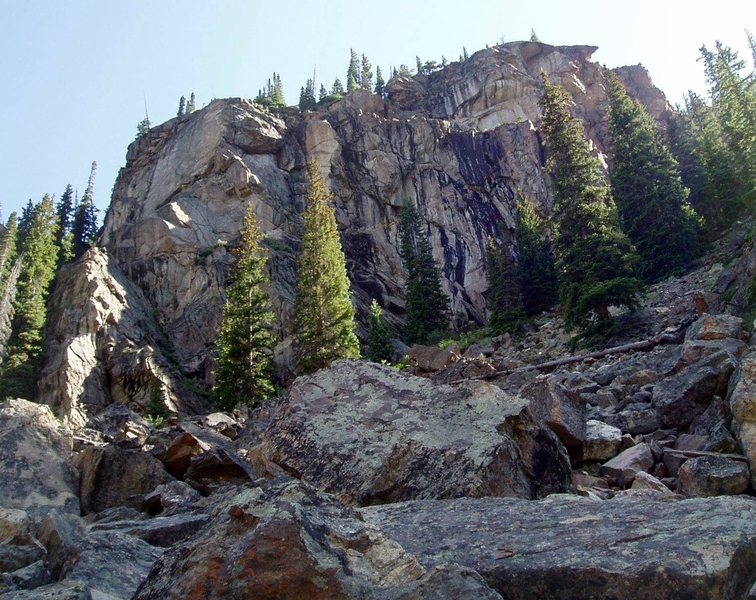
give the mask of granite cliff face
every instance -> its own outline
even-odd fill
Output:
[[[301,115],[292,109],[275,116],[242,98],[215,100],[203,109],[154,128],[129,147],[126,164],[118,176],[99,246],[65,271],[49,306],[53,315],[47,333],[49,351],[41,383],[41,401],[61,408],[61,418],[81,426],[92,409],[120,400],[143,406],[156,379],[169,388],[172,408],[181,413],[194,413],[201,401],[201,390],[211,383],[211,350],[221,321],[225,282],[246,204],[252,203],[269,249],[278,338],[277,359],[284,377],[291,362],[291,327],[298,244],[304,200],[303,170],[307,160],[317,160],[333,192],[358,315],[364,323],[371,298],[377,298],[396,325],[403,319],[405,273],[398,253],[397,216],[404,201],[414,201],[428,222],[430,237],[457,327],[484,322],[486,283],[484,252],[487,238],[513,226],[513,205],[520,192],[548,210],[551,204],[538,132],[541,70],[569,90],[597,152],[606,152],[605,98],[602,69],[590,60],[593,46],[557,47],[531,42],[518,42],[480,51],[463,63],[455,63],[429,75],[394,79],[387,85],[388,99],[358,91],[322,110]],[[666,105],[641,66],[619,71],[633,94],[647,104],[655,118],[663,121]]]

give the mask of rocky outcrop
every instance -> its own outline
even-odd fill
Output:
[[[668,501],[631,496],[602,501],[556,495],[537,502],[500,498],[428,500],[360,509],[367,522],[373,524],[414,554],[425,567],[452,561],[477,570],[505,599],[557,598],[566,599],[595,598],[700,599],[744,599],[756,579],[756,500],[744,496]]]
[[[21,509],[37,517],[41,517],[52,509],[79,514],[78,486],[78,474],[70,462],[73,444],[70,430],[63,428],[53,415],[49,407],[22,400],[7,400],[0,403],[0,471],[3,480],[0,486],[0,505],[4,508]]]
[[[267,456],[287,471],[349,502],[363,505],[420,498],[444,498],[466,496],[514,496],[533,498],[570,489],[569,459],[553,433],[535,422],[524,399],[508,395],[490,384],[472,382],[456,386],[441,385],[373,363],[342,360],[311,375],[298,378],[288,392],[286,400],[263,435],[262,446]]]
[[[500,598],[474,571],[454,565],[445,565],[427,571],[398,544],[381,534],[375,527],[365,524],[354,510],[342,506],[331,498],[299,482],[291,482],[260,488],[251,488],[228,496],[216,504],[212,521],[189,541],[170,549],[158,560],[148,578],[136,593],[135,600],[158,598],[189,600],[231,598],[257,598],[261,600],[278,598],[346,600],[352,598],[374,598],[378,600],[419,600],[441,598]]]
[[[211,384],[212,348],[221,320],[225,283],[246,205],[254,207],[270,257],[277,338],[276,359],[285,380],[291,375],[292,308],[304,197],[303,170],[306,160],[317,159],[332,190],[358,316],[366,323],[370,301],[377,298],[393,326],[403,322],[405,274],[397,244],[398,209],[407,201],[414,202],[428,223],[428,232],[457,327],[484,321],[487,284],[484,263],[486,240],[513,226],[513,205],[520,191],[547,210],[551,203],[537,131],[541,69],[567,88],[597,150],[606,149],[605,102],[602,67],[590,61],[592,46],[557,47],[531,42],[517,42],[480,51],[463,63],[453,63],[438,72],[390,81],[387,100],[360,90],[318,111],[302,115],[286,110],[278,118],[245,99],[216,100],[201,110],[155,127],[131,145],[117,182],[100,240],[105,254],[92,253],[64,273],[49,306],[54,317],[48,328],[49,358],[39,392],[45,403],[62,407],[61,417],[80,424],[88,415],[113,401],[142,407],[152,381],[161,380],[168,391],[172,410],[181,414],[198,411],[197,391]]]
[[[738,379],[730,398],[730,406],[733,417],[733,428],[749,461],[752,485],[756,488],[756,350],[752,350],[744,356],[740,364],[740,370]]]

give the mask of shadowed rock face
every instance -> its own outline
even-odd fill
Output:
[[[568,599],[594,598],[599,599],[743,599],[756,579],[756,500],[745,496],[665,501],[628,496],[607,501],[556,495],[537,502],[496,498],[420,501],[360,509],[362,516],[417,557],[426,568],[449,560],[477,570],[505,599],[553,598]]]
[[[466,496],[514,496],[533,498],[571,489],[569,462],[565,450],[551,431],[535,422],[525,399],[507,395],[495,386],[476,381],[458,386],[436,385],[425,379],[405,374],[393,368],[360,361],[337,361],[329,368],[295,381],[282,408],[263,436],[262,446],[267,456],[287,470],[350,503],[371,504],[421,498],[443,498]]]
[[[308,160],[317,159],[331,188],[359,319],[366,322],[370,300],[377,297],[395,326],[403,322],[405,273],[397,247],[397,212],[406,200],[415,202],[428,223],[430,240],[457,325],[484,321],[487,286],[484,257],[487,238],[514,226],[513,205],[520,191],[548,211],[551,204],[539,138],[533,124],[539,121],[540,70],[567,88],[598,152],[606,148],[605,101],[602,70],[589,60],[593,47],[554,47],[531,42],[508,44],[476,53],[464,64],[455,63],[429,76],[394,79],[388,86],[388,101],[361,90],[319,111],[302,115],[292,109],[275,116],[242,98],[215,100],[201,110],[155,127],[129,147],[126,163],[116,183],[100,241],[108,258],[84,268],[88,256],[66,273],[65,292],[51,298],[51,314],[69,314],[70,318],[53,318],[48,331],[49,362],[40,387],[43,401],[63,407],[62,414],[92,412],[113,401],[142,403],[155,379],[163,381],[179,414],[197,411],[197,398],[191,390],[211,384],[212,348],[221,321],[225,285],[246,204],[253,205],[269,252],[278,339],[276,358],[284,378],[290,376],[293,302],[304,199],[303,168]],[[92,300],[114,286],[119,291],[112,312]],[[132,313],[142,314],[142,326]]]

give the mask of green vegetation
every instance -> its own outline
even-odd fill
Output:
[[[449,303],[441,288],[440,272],[433,258],[431,246],[425,228],[425,223],[413,204],[406,202],[400,212],[399,228],[400,242],[400,253],[408,273],[406,296],[405,340],[407,344],[427,344],[447,330],[448,326]]]
[[[545,90],[541,105],[543,112],[542,132],[548,153],[547,168],[553,176],[554,207],[559,293],[564,309],[565,324],[569,329],[579,328],[579,333],[575,341],[589,342],[608,333],[613,324],[609,311],[610,306],[636,307],[642,285],[636,274],[638,258],[627,236],[620,230],[615,207],[599,161],[590,152],[581,123],[570,115],[571,100],[565,91],[542,74]]]
[[[520,287],[517,280],[517,269],[512,252],[508,245],[498,246],[489,238],[486,257],[489,288],[487,300],[487,306],[490,313],[488,326],[497,335],[507,332],[514,334],[520,333],[526,318],[523,308]]]
[[[295,346],[297,369],[300,373],[307,373],[329,365],[334,360],[341,358],[356,358],[360,356],[359,344],[355,332],[355,312],[350,300],[349,281],[335,217],[335,210],[331,203],[332,197],[322,176],[318,165],[314,161],[307,164],[307,180],[308,186],[306,208],[304,214],[304,229],[299,267],[297,292],[295,302]]]
[[[73,211],[73,188],[69,183],[56,206],[56,212],[58,219],[59,228],[57,233],[56,242],[60,250],[59,255],[59,266],[68,262],[73,258],[73,232],[71,231]]]
[[[91,168],[89,179],[82,199],[75,211],[71,230],[72,236],[72,246],[74,258],[79,258],[94,244],[97,232],[97,214],[98,210],[95,206],[93,197],[94,181],[97,166],[97,162],[93,162]]]
[[[517,203],[516,222],[516,237],[518,257],[517,262],[516,279],[520,290],[524,312],[529,318],[552,308],[557,303],[557,282],[555,260],[548,235],[548,226],[546,220],[540,216],[534,204],[526,198],[521,196]]]
[[[272,78],[268,80],[265,88],[260,90],[254,101],[261,105],[271,109],[286,108],[286,102],[284,97],[280,74],[274,72]],[[193,103],[193,93],[190,99],[190,103]]]
[[[165,399],[165,395],[162,382],[158,380],[151,386],[150,391],[149,400],[146,406],[145,420],[154,426],[158,427],[171,415],[166,405]]]
[[[641,274],[646,281],[654,282],[672,274],[678,275],[690,268],[696,255],[698,234],[702,224],[687,201],[688,192],[683,186],[677,162],[665,145],[653,120],[640,103],[629,97],[622,83],[614,73],[607,71],[606,76],[613,164],[611,171],[611,190],[618,209],[622,228],[635,246],[641,259]]]
[[[367,346],[367,358],[375,362],[388,362],[392,360],[393,356],[393,349],[389,332],[383,317],[383,311],[376,299],[373,299],[370,307],[370,313],[369,328]]]
[[[217,364],[213,393],[216,405],[222,410],[231,410],[239,404],[254,405],[261,400],[267,399],[275,393],[272,377],[274,371],[273,362],[273,348],[275,340],[271,332],[271,324],[273,320],[267,288],[270,284],[266,267],[266,254],[260,243],[260,237],[255,216],[252,207],[248,204],[240,235],[239,245],[234,250],[237,260],[233,270],[231,283],[227,291],[223,320],[216,344]]]

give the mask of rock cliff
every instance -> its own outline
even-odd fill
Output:
[[[551,203],[537,128],[541,70],[568,89],[598,153],[606,152],[605,96],[601,66],[590,61],[593,46],[557,47],[531,42],[515,42],[477,52],[463,63],[455,63],[429,75],[394,79],[387,85],[387,100],[361,90],[316,112],[301,114],[293,108],[274,115],[243,98],[216,100],[200,111],[167,121],[133,143],[116,183],[100,240],[101,251],[91,252],[64,275],[50,303],[52,319],[47,331],[48,357],[40,389],[41,401],[61,408],[61,418],[81,425],[91,406],[101,407],[117,400],[142,405],[150,385],[157,377],[171,390],[172,409],[192,414],[211,380],[211,351],[221,320],[225,283],[245,206],[252,203],[269,249],[278,344],[276,353],[282,376],[287,378],[291,361],[291,317],[304,196],[303,167],[310,158],[318,161],[332,189],[358,315],[364,323],[370,301],[376,297],[395,326],[403,320],[405,274],[397,247],[397,215],[404,201],[415,202],[425,219],[457,328],[485,321],[484,251],[487,238],[513,226],[513,205],[520,192],[548,210]],[[620,72],[632,92],[662,121],[667,106],[641,67],[628,67]]]

